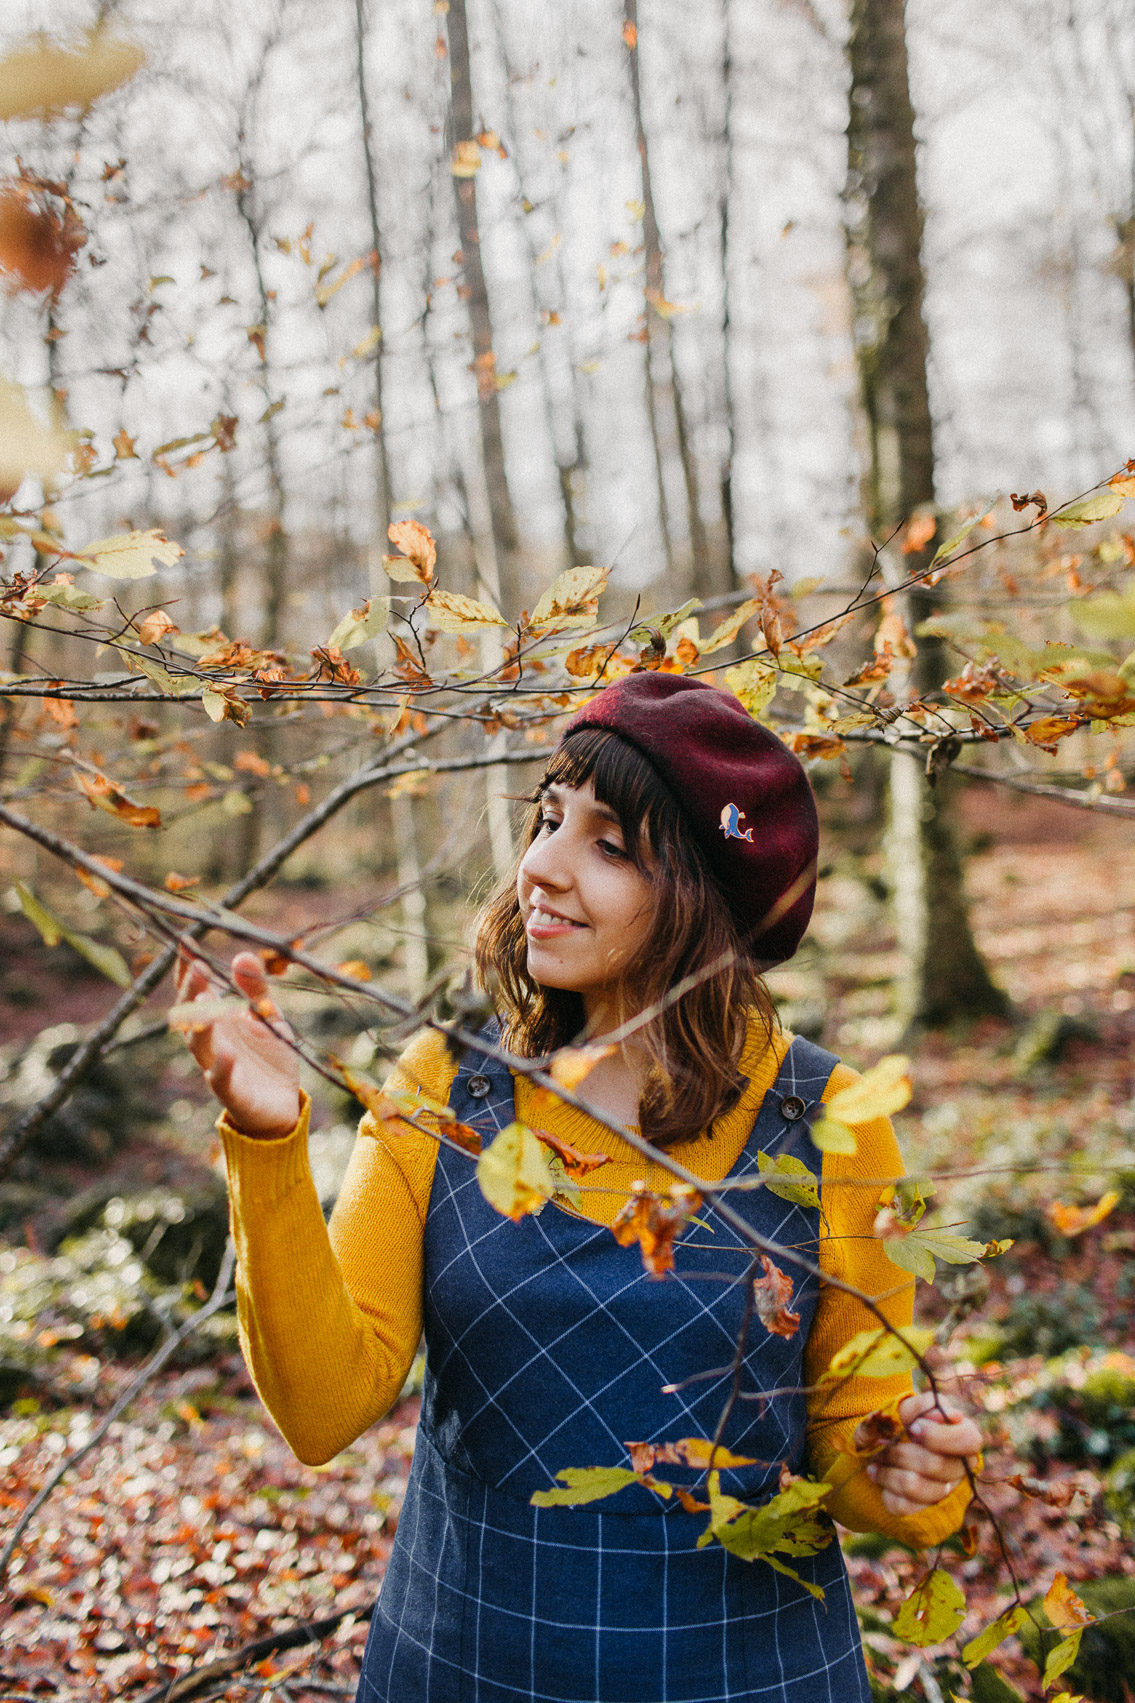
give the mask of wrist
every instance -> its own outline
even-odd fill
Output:
[[[247,1139],[259,1141],[281,1141],[293,1135],[299,1121],[300,1107],[298,1099],[295,1112],[289,1120],[282,1120],[267,1124],[252,1123],[243,1119],[230,1109],[226,1109],[225,1118],[231,1129],[237,1134]]]

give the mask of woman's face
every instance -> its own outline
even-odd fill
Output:
[[[555,783],[542,792],[539,829],[520,865],[517,881],[519,906],[527,934],[527,970],[538,985],[580,993],[587,1017],[597,1016],[627,964],[635,958],[649,937],[655,906],[650,882],[628,854],[615,812],[597,802],[591,782],[578,789]]]

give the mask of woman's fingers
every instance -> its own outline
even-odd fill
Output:
[[[242,952],[235,955],[231,964],[232,978],[239,991],[252,1001],[258,1001],[268,998],[268,982],[263,963],[253,952]],[[276,1015],[274,1003],[271,1015]],[[266,1010],[262,1015],[270,1015]]]

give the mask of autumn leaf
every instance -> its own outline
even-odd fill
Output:
[[[461,179],[472,178],[479,169],[481,162],[481,153],[480,146],[476,138],[465,138],[455,144],[451,154],[450,169],[453,176]]]
[[[180,893],[191,889],[200,884],[201,876],[187,877],[173,871],[169,871],[164,878],[163,885],[167,890],[173,893]]]
[[[77,251],[87,243],[87,231],[67,197],[51,196],[43,184],[25,177],[0,185],[0,269],[8,275],[9,291],[49,292],[57,297],[75,269]]]
[[[48,947],[53,947],[64,941],[97,970],[120,988],[131,987],[133,979],[125,961],[116,949],[85,934],[73,931],[60,921],[24,883],[17,881],[14,885],[23,912],[37,929]],[[106,867],[111,867],[110,860],[106,860]]]
[[[612,1233],[621,1246],[640,1245],[644,1267],[652,1277],[662,1278],[674,1267],[674,1242],[702,1202],[700,1196],[690,1185],[676,1182],[667,1194],[660,1194],[650,1189],[644,1181],[633,1183],[631,1195],[611,1224]]]
[[[907,523],[902,535],[901,550],[902,554],[916,554],[923,550],[932,540],[937,529],[937,520],[932,507],[915,513]]]
[[[1015,1633],[1027,1618],[1027,1612],[1023,1605],[1017,1604],[1005,1612],[962,1648],[962,1660],[971,1671],[1007,1638]]]
[[[1096,1226],[1111,1213],[1121,1198],[1121,1192],[1113,1189],[1108,1191],[1092,1206],[1067,1205],[1058,1201],[1050,1202],[1046,1208],[1046,1215],[1059,1234],[1067,1238],[1075,1237]]]
[[[703,655],[711,654],[732,642],[746,623],[760,612],[763,600],[751,597],[738,606],[732,613],[722,620],[700,647]]]
[[[151,576],[156,572],[155,561],[162,566],[173,566],[185,553],[183,547],[167,539],[158,528],[113,536],[95,541],[74,554],[73,559],[83,566],[113,579],[136,580]]]
[[[902,1604],[895,1615],[891,1629],[893,1635],[922,1649],[941,1643],[955,1632],[965,1618],[966,1604],[964,1595],[950,1575],[939,1568],[933,1571]]]
[[[911,1100],[910,1059],[905,1055],[887,1055],[866,1071],[855,1081],[833,1095],[824,1103],[827,1115],[849,1126],[858,1127],[880,1118],[887,1117],[904,1108]]]
[[[100,899],[109,897],[112,890],[108,883],[93,873],[80,867],[75,867],[73,872],[79,881]],[[122,859],[95,856],[94,861],[113,873],[120,873],[124,866]]]
[[[757,1152],[758,1170],[764,1181],[765,1188],[778,1197],[806,1208],[819,1208],[820,1202],[816,1177],[800,1159],[786,1154],[773,1157],[763,1152]]]
[[[1060,1631],[1071,1632],[1093,1624],[1095,1618],[1080,1598],[1070,1587],[1066,1575],[1062,1572],[1057,1572],[1043,1600],[1043,1606],[1052,1625]]]
[[[637,1472],[647,1472],[657,1465],[673,1464],[686,1465],[701,1470],[712,1466],[723,1471],[758,1464],[754,1458],[734,1454],[727,1448],[719,1444],[715,1449],[711,1439],[697,1437],[656,1444],[629,1441],[625,1444]]]
[[[825,1382],[855,1376],[870,1378],[887,1378],[909,1370],[933,1343],[934,1331],[928,1328],[908,1326],[900,1333],[881,1327],[856,1333],[833,1357],[821,1381]]]
[[[336,967],[339,973],[348,976],[357,981],[370,982],[373,978],[373,973],[369,965],[363,960],[356,958],[341,962]]]
[[[402,554],[396,557],[383,555],[383,564],[388,576],[399,581],[412,580],[427,585],[433,580],[436,561],[436,545],[428,529],[413,519],[390,524],[387,536]]]
[[[135,446],[136,439],[130,437],[124,426],[112,439],[116,460],[138,459]]]
[[[560,1159],[570,1176],[578,1178],[604,1166],[610,1162],[610,1156],[602,1153],[584,1153],[557,1135],[539,1128],[536,1132],[541,1143],[552,1150],[555,1155]]]
[[[857,1139],[852,1129],[840,1121],[821,1115],[811,1126],[811,1137],[814,1144],[821,1152],[843,1155],[854,1155],[857,1151]]]
[[[563,1047],[553,1054],[547,1073],[561,1086],[570,1092],[575,1090],[604,1058],[611,1056],[617,1050],[613,1044],[594,1044],[577,1047]]]
[[[242,726],[250,719],[251,713],[250,707],[238,696],[233,692],[204,686],[201,693],[202,705],[210,719],[217,723],[228,719]]]
[[[69,49],[56,45],[42,37],[0,59],[0,120],[31,117],[48,118],[73,108],[83,112],[96,100],[133,77],[144,62],[145,55],[139,47],[96,28],[89,32],[86,43]]]
[[[164,609],[157,609],[149,612],[135,628],[141,643],[147,645],[155,644],[168,634],[178,632],[178,628]]]
[[[829,1483],[790,1477],[782,1490],[762,1506],[754,1507],[720,1491],[720,1472],[714,1470],[709,1474],[710,1523],[697,1542],[699,1549],[715,1539],[728,1551],[747,1561],[760,1560],[795,1580],[821,1602],[824,1594],[821,1588],[806,1581],[792,1568],[776,1558],[776,1553],[801,1556],[814,1554],[831,1543],[835,1533],[830,1523],[816,1518],[816,1511],[833,1487]]]
[[[757,1314],[762,1323],[771,1334],[786,1338],[794,1337],[800,1329],[800,1315],[789,1310],[788,1303],[792,1300],[793,1280],[762,1253],[761,1259],[764,1275],[752,1282]]]
[[[849,1440],[838,1432],[833,1441],[836,1450],[857,1460],[866,1460],[906,1435],[906,1428],[897,1414],[897,1401],[889,1407],[876,1410],[861,1421]]]
[[[843,756],[847,750],[844,741],[837,735],[801,731],[792,735],[790,745],[795,754],[811,759],[833,759]]]
[[[42,424],[29,408],[24,392],[20,387],[0,377],[0,501],[6,501],[13,497],[25,476],[33,476],[52,486],[64,471],[76,440],[74,435]]]
[[[931,568],[936,568],[946,560],[966,539],[969,535],[991,512],[999,498],[999,493],[995,493],[981,512],[974,515],[962,524],[960,528],[939,546],[931,562]]]
[[[533,1212],[539,1212],[555,1192],[554,1180],[535,1134],[524,1124],[514,1121],[498,1134],[480,1156],[477,1167],[477,1180],[484,1197],[495,1210],[515,1221]]]
[[[565,570],[541,596],[530,617],[529,626],[532,631],[584,627],[592,625],[598,614],[598,599],[606,584],[611,569],[595,566],[581,566]]]
[[[376,597],[369,599],[342,618],[330,635],[328,646],[336,646],[342,651],[347,651],[375,638],[387,628],[391,604],[389,597]]]
[[[1073,1664],[1078,1656],[1083,1630],[1077,1630],[1050,1650],[1046,1658],[1042,1684],[1046,1690],[1053,1682]]]
[[[33,594],[36,601],[77,612],[86,612],[103,607],[106,600],[80,590],[69,581],[69,576],[57,576],[56,581],[47,585],[37,584]]]
[[[461,594],[431,588],[425,603],[425,609],[432,624],[445,633],[464,633],[482,631],[492,627],[504,627],[509,625],[495,608]]]
[[[555,1475],[567,1488],[534,1492],[529,1503],[535,1507],[578,1506],[613,1495],[630,1484],[638,1481],[638,1474],[632,1469],[617,1467],[593,1467],[589,1468],[566,1468]]]
[[[113,782],[106,776],[100,773],[93,774],[77,773],[74,777],[76,784],[86,797],[92,807],[101,809],[125,822],[132,827],[157,828],[161,826],[161,815],[158,807],[141,805],[132,800]]]
[[[778,674],[776,669],[758,660],[752,660],[732,667],[724,671],[723,684],[741,703],[751,716],[757,717],[768,707],[776,693],[778,683]]]
[[[883,1237],[888,1258],[901,1268],[932,1283],[936,1274],[935,1259],[950,1264],[972,1264],[986,1255],[988,1245],[941,1231],[915,1229]]]
[[[637,27],[633,21],[628,20],[623,22],[622,31],[622,37],[627,49],[634,50],[637,46]]]
[[[1072,528],[1085,527],[1118,514],[1125,506],[1128,497],[1120,490],[1106,489],[1072,503],[1052,513],[1049,517],[1052,524]]]

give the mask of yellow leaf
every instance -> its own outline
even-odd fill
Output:
[[[996,1648],[1007,1638],[1017,1631],[1027,1617],[1027,1612],[1023,1605],[1017,1604],[1004,1613],[981,1633],[967,1643],[962,1650],[962,1659],[968,1669],[974,1669]]]
[[[1075,1592],[1070,1588],[1066,1575],[1062,1572],[1057,1572],[1043,1600],[1043,1606],[1052,1625],[1059,1630],[1069,1632],[1080,1629],[1093,1623],[1095,1618]]]
[[[811,1134],[813,1143],[821,1152],[845,1155],[854,1155],[857,1151],[857,1142],[854,1132],[843,1122],[826,1117],[821,1117],[812,1125]]]
[[[461,633],[483,630],[490,627],[503,627],[509,625],[496,609],[462,594],[433,589],[427,597],[425,607],[432,625],[447,633]]]
[[[113,536],[93,542],[74,555],[77,562],[107,577],[125,580],[136,580],[153,575],[156,571],[154,565],[155,559],[161,566],[172,566],[186,553],[178,543],[169,541],[158,528]]]
[[[357,981],[368,982],[373,979],[373,973],[370,967],[363,959],[349,959],[336,966],[339,972]]]
[[[1068,1668],[1074,1663],[1078,1655],[1083,1629],[1074,1632],[1050,1650],[1046,1659],[1043,1680],[1045,1690]]]
[[[1099,491],[1050,515],[1051,524],[1067,527],[1084,527],[1112,517],[1120,512],[1128,499],[1119,489]]]
[[[761,600],[752,597],[741,604],[713,630],[709,637],[700,647],[703,655],[710,654],[732,642],[746,622],[760,612]]]
[[[538,601],[530,619],[531,630],[589,626],[598,615],[598,599],[606,584],[610,571],[608,567],[580,566],[563,571]]]
[[[201,699],[202,704],[208,716],[213,722],[218,723],[225,719],[226,699],[222,694],[207,686],[202,689]]]
[[[934,1333],[930,1328],[908,1326],[900,1334],[881,1327],[859,1332],[846,1343],[831,1360],[823,1381],[854,1376],[873,1378],[886,1378],[909,1370],[933,1343]]]
[[[742,704],[752,717],[757,717],[766,709],[776,693],[778,682],[777,670],[760,661],[752,660],[725,670],[723,677],[724,684]]]
[[[1114,475],[1108,482],[1110,487],[1127,498],[1135,497],[1135,476],[1127,472]]]
[[[596,1467],[592,1468],[567,1468],[557,1473],[557,1477],[567,1488],[535,1492],[530,1498],[530,1504],[538,1507],[561,1506],[577,1506],[610,1496],[637,1480],[638,1476],[632,1469],[615,1467]]]
[[[378,345],[382,335],[380,326],[373,323],[369,330],[351,352],[353,358],[360,359],[364,357]]]
[[[450,167],[452,175],[459,178],[472,178],[481,165],[481,153],[479,144],[474,137],[459,141],[453,148]]]
[[[68,457],[77,441],[73,435],[42,424],[29,408],[24,392],[20,387],[0,378],[0,501],[6,501],[14,495],[24,477],[30,475],[51,485],[65,470]]]
[[[375,638],[386,628],[389,619],[390,601],[388,597],[375,597],[367,600],[341,619],[328,640],[328,645],[337,645],[343,652]]]
[[[545,1202],[555,1194],[555,1183],[536,1136],[526,1125],[514,1121],[506,1127],[481,1154],[477,1164],[477,1178],[484,1197],[496,1211],[516,1221],[528,1214],[541,1210]]]
[[[86,110],[94,101],[134,76],[146,58],[139,47],[96,29],[89,33],[85,45],[69,49],[51,43],[44,37],[7,55],[0,63],[0,120],[30,117],[46,118],[70,109]]]
[[[909,1059],[904,1055],[888,1055],[868,1070],[855,1082],[835,1094],[824,1105],[828,1117],[849,1126],[861,1126],[876,1119],[889,1116],[905,1107],[911,1098],[912,1088],[909,1073]]]
[[[934,1570],[901,1605],[894,1618],[891,1630],[895,1636],[918,1647],[927,1647],[941,1643],[955,1632],[965,1618],[966,1606],[964,1595],[949,1574],[940,1568]]]
[[[697,1437],[681,1439],[675,1444],[667,1446],[689,1466],[704,1469],[712,1464],[715,1469],[725,1470],[757,1464],[754,1458],[740,1456],[721,1446],[714,1450],[710,1439]]]

